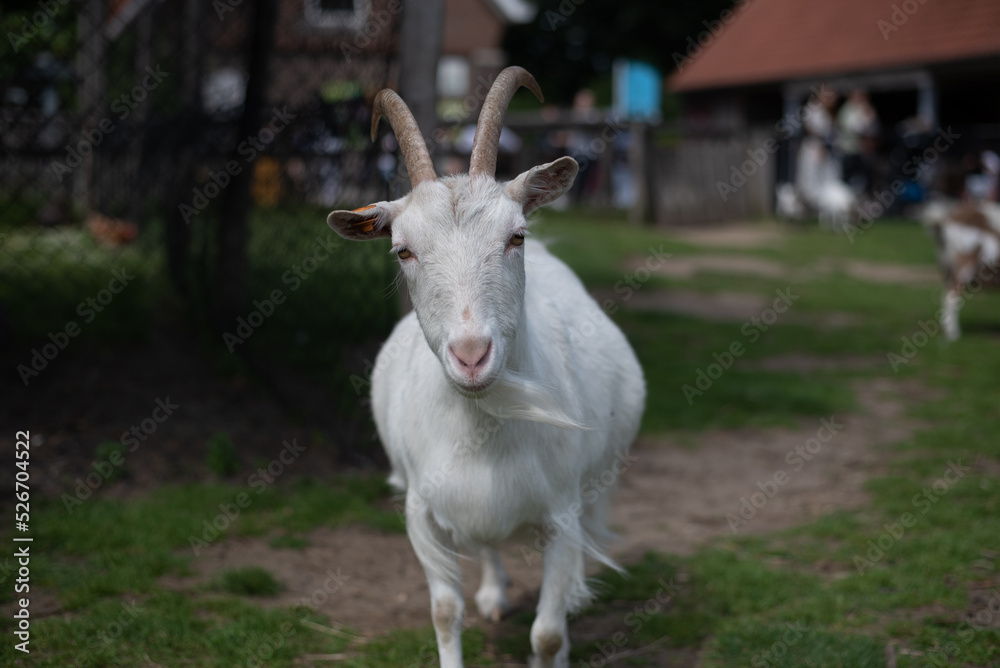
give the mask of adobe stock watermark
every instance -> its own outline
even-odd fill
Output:
[[[370,388],[372,375],[377,370],[382,370],[386,368],[401,355],[410,351],[410,344],[415,336],[420,336],[412,332],[400,341],[392,340],[385,345],[379,352],[374,363],[369,359],[365,359],[363,375],[351,374],[349,380],[357,396],[361,396],[362,390]]]
[[[340,573],[342,568],[338,567],[335,572],[331,570],[325,571],[326,578],[321,586],[314,589],[311,595],[301,598],[299,605],[316,610],[328,600],[330,595],[337,593],[351,577],[351,576]]]
[[[82,668],[93,665],[92,661],[97,654],[113,652],[113,644],[118,641],[124,632],[145,610],[138,606],[134,601],[130,603],[121,602],[122,612],[110,622],[87,639],[87,651],[75,658],[72,663],[67,664],[67,668]]]
[[[238,316],[233,333],[223,332],[222,339],[230,353],[235,352],[236,346],[245,343],[266,320],[275,313],[276,307],[285,303],[287,295],[281,288],[275,288],[263,300],[254,300],[252,304],[253,308],[246,316]],[[288,292],[295,292],[316,272],[321,264],[329,259],[332,252],[340,244],[332,237],[317,237],[313,247],[313,252],[284,272],[281,278],[283,284],[288,286]]]
[[[933,337],[941,332],[940,319],[922,320],[917,322],[918,327],[908,336],[901,336],[902,345],[898,352],[887,352],[887,359],[893,371],[897,373],[902,366],[910,363],[922,348],[926,346]]]
[[[955,665],[957,658],[979,632],[996,629],[1000,620],[1000,589],[994,587],[989,598],[981,609],[976,612],[972,619],[966,619],[958,624],[952,637],[956,639],[939,644],[934,647],[924,650],[924,662],[920,668],[943,668],[947,666]]]
[[[251,506],[255,498],[246,492],[238,492],[231,501],[219,504],[219,513],[210,519],[206,518],[202,523],[202,531],[200,537],[193,534],[189,535],[189,545],[196,557],[201,556],[201,550],[208,548],[210,544],[222,536],[239,518],[244,511]],[[261,467],[247,478],[246,483],[257,496],[261,494],[297,460],[307,447],[297,445],[297,439],[292,439],[291,443],[283,440],[283,447],[278,456],[265,467]]]
[[[482,75],[478,75],[476,80],[477,85],[473,92],[463,98],[460,108],[451,107],[445,111],[442,120],[448,123],[459,123],[465,121],[478,106],[485,100],[494,81]],[[409,188],[410,180],[407,175],[405,161],[397,160],[391,178],[387,175],[384,176],[393,192],[403,191]],[[424,138],[428,153],[433,156],[438,146],[447,143],[449,136],[448,130],[443,127],[438,127],[431,132],[429,136]]]
[[[113,117],[104,117],[92,128],[81,131],[82,138],[75,144],[66,144],[64,161],[55,160],[49,168],[53,176],[60,182],[84,162],[84,158],[94,153],[96,147],[100,146],[106,136],[115,131],[118,127]],[[146,76],[128,92],[124,93],[113,101],[110,108],[114,112],[119,123],[125,120],[160,84],[170,73],[162,70],[159,64],[154,67],[146,67]]]
[[[733,340],[725,351],[713,353],[715,361],[696,371],[694,384],[684,384],[681,389],[683,394],[689,405],[693,405],[695,398],[704,395],[725,372],[730,369],[738,358],[745,354],[747,347],[739,340]],[[790,286],[775,292],[776,296],[771,306],[743,323],[739,332],[746,338],[748,344],[752,345],[777,321],[780,315],[786,312],[801,297],[792,293]]]
[[[549,31],[553,31],[562,24],[566,22],[586,0],[562,0],[555,10],[547,10],[543,15]]]
[[[394,503],[394,509],[401,523],[405,525],[407,514],[413,514],[426,508],[436,491],[455,470],[462,464],[461,460],[478,452],[488,441],[504,424],[504,420],[488,415],[488,425],[478,427],[473,433],[473,440],[468,443],[456,443],[454,449],[454,456],[447,459],[439,469],[423,476],[417,485],[408,488],[404,504]]]
[[[888,20],[881,18],[877,20],[876,25],[880,32],[884,41],[888,41],[893,33],[897,31],[908,22],[909,18],[914,15],[928,0],[904,0],[899,4],[893,4]]]
[[[93,470],[84,477],[78,476],[75,480],[76,485],[72,496],[66,493],[62,494],[61,499],[67,512],[72,514],[76,506],[81,505],[114,474],[116,470],[124,466],[126,457],[122,450],[113,450],[106,459],[90,463]],[[167,421],[181,405],[172,402],[168,396],[164,399],[155,399],[156,406],[148,417],[131,426],[129,430],[122,433],[119,442],[123,447],[128,446],[127,453],[132,454],[157,431],[160,425]]]
[[[354,39],[349,45],[346,41],[341,44],[341,51],[346,63],[350,64],[354,56],[361,55],[363,49],[367,49],[382,32],[393,25],[394,18],[399,16],[402,11],[402,0],[389,0],[386,6],[375,11],[369,11],[367,20],[361,29],[354,31]]]
[[[38,4],[39,10],[35,12],[28,18],[21,18],[22,25],[19,33],[8,32],[7,37],[15,54],[39,34],[55,17],[64,6],[69,4],[69,0],[41,0]]]
[[[998,272],[987,265],[980,265],[975,277],[957,294],[951,290],[946,294],[945,299],[953,310],[950,314],[943,309],[938,309],[933,319],[917,321],[917,327],[910,335],[901,337],[901,346],[898,352],[887,352],[887,359],[893,371],[898,373],[899,369],[912,362],[919,352],[935,337],[944,330],[948,338],[954,338],[948,332],[957,329],[957,315],[967,300],[980,292],[984,286],[996,278]]]
[[[68,320],[61,329],[47,334],[50,342],[32,349],[30,359],[27,364],[18,364],[17,370],[25,387],[29,385],[32,379],[38,377],[58,355],[68,347],[72,339],[80,335],[83,327],[75,320]],[[120,294],[136,276],[130,274],[126,268],[113,270],[107,286],[96,293],[93,297],[89,297],[77,305],[76,312],[82,319],[84,325],[89,324],[113,301],[116,295]]]
[[[856,211],[858,223],[848,223],[845,229],[849,241],[852,245],[856,238],[865,234],[875,221],[885,213],[906,190],[906,181],[897,178],[886,189],[873,192],[873,198],[869,202],[858,205]],[[948,125],[948,129],[940,128],[933,142],[919,156],[908,159],[901,167],[901,173],[914,180],[940,159],[941,155],[950,149],[961,136]]]
[[[626,302],[665,264],[667,259],[674,256],[670,253],[663,252],[662,243],[658,248],[648,247],[648,254],[641,265],[631,272],[626,274],[613,285],[614,293],[619,296],[622,302]],[[410,338],[398,343],[393,341],[380,351],[374,363],[369,359],[365,359],[363,375],[351,374],[349,381],[357,395],[370,388],[372,375],[375,370],[386,368],[401,354],[407,351]],[[581,341],[594,335],[601,324],[598,313],[592,313],[581,320],[580,324],[570,328],[569,339],[573,345],[578,345]],[[619,300],[615,298],[606,298],[600,305],[604,313],[610,316],[616,314],[620,307]]]
[[[276,631],[272,633],[264,633],[246,637],[245,642],[240,645],[239,653],[243,661],[243,665],[249,668],[260,668],[269,665],[275,651],[283,647],[286,642],[295,635],[296,631],[292,623],[286,621],[281,623]]]
[[[725,517],[732,533],[736,534],[741,527],[746,526],[767,503],[791,480],[791,476],[783,469],[777,469],[770,478],[756,483],[758,490],[740,498],[740,502],[736,512],[728,512]],[[815,457],[819,454],[825,444],[829,443],[845,426],[837,422],[835,416],[821,419],[815,436],[808,439],[787,452],[784,459],[792,468],[792,474],[799,472]]]
[[[657,580],[658,590],[644,602],[636,605],[624,617],[623,621],[629,632],[617,631],[604,642],[598,642],[596,646],[598,652],[591,655],[589,659],[580,661],[577,668],[604,668],[609,662],[624,658],[624,652],[633,653],[637,651],[627,649],[631,637],[640,632],[653,617],[659,615],[681,591],[683,583],[678,583],[673,575],[667,580],[661,577]]]
[[[616,451],[614,462],[598,475],[592,477],[581,485],[581,500],[573,503],[565,510],[554,514],[543,525],[541,529],[533,528],[535,538],[533,546],[521,545],[520,551],[529,567],[537,560],[541,560],[543,555],[562,534],[567,531],[574,532],[579,526],[579,518],[584,514],[586,507],[595,503],[604,495],[614,488],[618,480],[639,458],[626,451]]]
[[[727,201],[729,196],[739,191],[770,159],[780,148],[780,142],[788,139],[797,134],[804,124],[804,120],[809,113],[822,105],[820,99],[825,89],[821,86],[814,85],[810,87],[811,94],[806,103],[783,115],[774,125],[775,136],[767,138],[760,147],[746,149],[747,159],[739,165],[731,165],[728,181],[716,180],[716,188],[723,202]]]
[[[795,645],[805,634],[808,630],[800,620],[795,622],[787,622],[783,625],[784,631],[780,638],[773,643],[767,650],[754,654],[751,658],[750,664],[752,668],[769,668],[773,666],[785,665],[783,658],[791,646]]]
[[[676,51],[672,54],[672,59],[678,72],[682,72],[692,61],[700,56],[706,47],[713,43],[718,36],[724,31],[725,27],[732,24],[740,13],[749,5],[751,0],[735,0],[731,7],[722,11],[717,20],[703,20],[702,24],[707,29],[698,34],[696,39],[689,35],[686,42],[687,46],[683,54]]]
[[[745,149],[748,159],[741,163],[739,167],[731,164],[729,182],[716,180],[716,187],[723,202],[727,201],[730,195],[737,192],[747,183],[749,178],[756,174],[779,148],[779,144],[777,139],[770,137],[764,143],[762,147],[751,149]]]
[[[280,110],[273,108],[270,120],[254,135],[249,135],[237,147],[237,154],[243,159],[243,163],[232,158],[226,162],[224,168],[217,171],[210,170],[208,181],[201,186],[197,186],[192,189],[192,198],[190,204],[182,202],[177,208],[186,224],[190,224],[191,220],[207,208],[212,201],[220,195],[231,182],[232,178],[242,173],[245,168],[253,163],[260,152],[264,151],[276,137],[297,115],[287,110],[287,105]]]
[[[600,133],[588,142],[583,151],[572,156],[577,160],[581,172],[607,150],[608,146],[612,146],[625,129],[619,118],[606,118]]]
[[[212,6],[216,13],[219,20],[223,20],[226,14],[235,11],[243,2],[243,0],[213,0]]]
[[[664,252],[661,244],[658,248],[648,247],[648,254],[640,265],[631,272],[626,274],[613,285],[613,293],[619,297],[613,298],[609,297],[600,302],[601,311],[608,316],[616,314],[620,308],[619,300],[624,303],[630,300],[634,294],[648,282],[654,273],[660,269],[673,254]],[[598,312],[590,312],[581,319],[579,324],[572,327],[569,332],[569,340],[572,345],[577,346],[584,340],[594,335],[604,323]]]
[[[882,560],[905,535],[906,531],[916,525],[921,516],[926,515],[936,503],[971,471],[973,467],[963,465],[961,458],[957,462],[948,460],[948,466],[942,476],[929,486],[924,487],[911,498],[911,506],[918,512],[904,512],[896,522],[883,524],[882,530],[877,537],[869,540],[867,544],[868,548],[864,555],[855,555],[852,560],[860,575],[874,568],[876,563]]]

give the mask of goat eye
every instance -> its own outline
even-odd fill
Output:
[[[408,249],[404,248],[397,252],[398,257],[402,260],[408,259],[412,256],[412,252]]]
[[[513,246],[522,246],[525,238],[523,233],[515,233],[511,238],[509,243]]]

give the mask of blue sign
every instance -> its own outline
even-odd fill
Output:
[[[614,63],[614,109],[620,117],[632,120],[656,121],[660,119],[662,79],[657,69],[646,63],[621,59]]]

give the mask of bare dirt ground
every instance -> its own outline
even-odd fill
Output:
[[[611,524],[621,538],[612,551],[616,558],[626,564],[650,550],[688,555],[710,540],[729,535],[761,533],[791,527],[836,510],[862,507],[868,501],[862,484],[883,470],[884,446],[905,438],[915,426],[905,415],[901,397],[918,393],[920,389],[882,381],[867,381],[856,386],[862,411],[856,414],[832,416],[792,429],[736,429],[640,440],[631,452],[637,459],[621,477]],[[196,577],[171,583],[184,588],[207,580],[221,570],[252,565],[266,567],[286,586],[285,592],[269,601],[269,605],[309,604],[338,623],[368,635],[403,627],[417,627],[429,624],[429,599],[425,578],[405,535],[352,526],[334,529],[322,528],[308,534],[310,546],[299,550],[270,548],[265,539],[230,539],[213,545],[195,561]],[[540,561],[532,551],[533,545],[509,544],[501,551],[513,584],[508,593],[516,608],[531,608],[541,580]],[[478,583],[478,568],[470,562],[464,571],[470,623],[479,623],[472,598]],[[742,499],[758,506],[747,521],[739,522]]]
[[[680,228],[671,231],[671,235],[679,241],[702,246],[714,247],[741,248],[745,249],[767,247],[783,244],[787,232],[781,225],[774,223],[755,223],[735,222],[728,224],[686,228]]]

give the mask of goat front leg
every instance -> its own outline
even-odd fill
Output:
[[[942,315],[941,322],[945,336],[948,341],[956,341],[960,336],[959,313],[963,302],[962,289],[961,285],[957,284],[945,290],[942,300]]]
[[[461,573],[454,544],[449,535],[440,528],[420,499],[407,504],[407,532],[415,552],[424,569],[430,590],[432,619],[435,631],[441,668],[463,668],[461,637],[464,603],[461,585]]]
[[[496,622],[511,608],[506,593],[506,589],[510,581],[503,567],[499,553],[495,548],[489,547],[481,548],[482,577],[481,584],[475,596],[477,607],[483,618]]]
[[[531,628],[530,637],[533,654],[530,661],[531,668],[569,668],[569,645],[566,616],[590,599],[585,580],[582,533],[578,517],[571,517],[565,513],[544,555],[543,579],[536,618]]]

